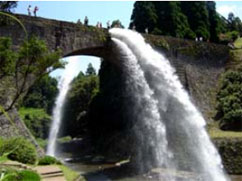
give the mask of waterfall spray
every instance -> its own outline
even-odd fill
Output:
[[[52,117],[52,122],[50,130],[49,139],[48,137],[47,155],[54,156],[55,156],[56,144],[57,139],[59,131],[61,125],[62,117],[62,111],[65,101],[66,96],[70,87],[70,84],[73,79],[78,73],[79,72],[78,65],[78,61],[76,57],[72,57],[68,58],[69,62],[65,68],[60,80],[59,79],[58,87],[59,93],[57,97],[55,102],[55,106],[53,110]]]
[[[139,120],[137,124],[142,124],[137,128],[142,128],[137,136],[144,134],[146,138],[142,144],[142,148],[153,144],[157,147],[151,146],[152,150],[156,156],[156,159],[150,162],[162,162],[152,164],[169,168],[172,162],[172,170],[175,166],[176,170],[189,170],[200,175],[203,180],[216,181],[224,181],[229,180],[225,175],[219,154],[209,138],[205,128],[206,123],[202,116],[192,103],[187,93],[184,89],[169,62],[163,55],[153,50],[151,46],[146,43],[141,35],[131,30],[115,29],[111,29],[110,32],[113,40],[124,54],[133,56],[126,56],[125,67],[130,67],[128,72],[130,78],[134,80],[131,84],[126,84],[134,91],[133,96],[136,96],[137,104],[135,104],[137,110],[142,111],[137,114]],[[141,152],[145,149],[139,149],[143,158],[147,157],[147,152]],[[129,64],[136,60],[135,66]],[[166,180],[171,180],[175,178],[166,178]],[[171,153],[169,154],[159,154],[159,152],[164,153]],[[147,119],[142,117],[147,115]],[[142,110],[139,106],[143,106]],[[138,140],[142,138],[137,137]],[[144,163],[138,163],[142,165]]]
[[[159,112],[158,106],[158,102],[154,98],[154,92],[150,88],[145,78],[144,72],[139,65],[137,59],[129,48],[121,41],[117,39],[113,38],[112,39],[118,46],[120,50],[121,58],[123,62],[123,67],[122,67],[125,72],[126,94],[131,94],[130,99],[132,98],[133,106],[129,106],[129,109],[132,109],[133,115],[129,115],[135,123],[134,128],[134,133],[136,137],[137,145],[136,149],[138,150],[136,158],[137,165],[139,165],[139,171],[144,171],[151,168],[154,165],[161,167],[171,168],[171,163],[168,162],[168,158],[172,157],[171,153],[168,149],[168,145],[166,137],[166,132],[164,124],[160,121],[161,119]],[[149,159],[146,159],[143,154],[148,154]],[[169,181],[173,180],[170,176]],[[138,112],[138,110],[142,110],[142,112]]]

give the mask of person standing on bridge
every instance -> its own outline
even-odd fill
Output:
[[[84,25],[88,26],[86,25],[88,25],[88,19],[86,15],[85,17],[84,21]]]
[[[107,29],[110,29],[110,21],[108,21],[107,24]]]
[[[27,11],[28,11],[28,15],[31,16],[31,5],[29,5]]]
[[[36,5],[33,12],[35,17],[36,17],[36,14],[38,10],[39,10],[37,6]]]

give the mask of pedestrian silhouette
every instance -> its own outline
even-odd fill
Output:
[[[33,12],[35,17],[36,17],[36,14],[38,10],[39,10],[37,6],[36,5]]]
[[[28,11],[28,15],[31,16],[31,5],[29,5],[27,11]]]

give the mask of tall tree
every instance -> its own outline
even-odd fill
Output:
[[[86,75],[96,75],[96,71],[94,67],[93,67],[91,63],[89,63],[86,71]]]
[[[181,9],[183,13],[187,16],[188,22],[192,30],[196,35],[198,37],[203,37],[204,39],[208,39],[210,38],[209,21],[208,11],[206,7],[206,2],[204,1],[192,1],[194,2],[188,1],[182,1],[181,4]]]
[[[57,95],[58,91],[57,85],[58,83],[56,79],[49,76],[50,75],[45,75],[32,86],[25,97],[24,98],[22,104],[22,106],[26,107],[37,108],[44,108],[47,113],[51,114],[52,108],[53,108],[55,99]]]
[[[228,30],[231,31],[238,31],[241,35],[242,33],[242,25],[241,21],[239,17],[235,17],[233,13],[231,13],[233,12],[229,13],[227,21],[228,25]]]
[[[219,40],[219,35],[221,32],[222,31],[221,26],[219,20],[220,22],[220,18],[217,12],[216,11],[216,3],[213,1],[206,1],[206,6],[208,13],[209,18],[209,22],[210,26],[209,25],[210,36],[210,40],[213,42],[218,42]]]
[[[161,1],[159,2],[154,2],[154,3],[158,17],[158,22],[157,26],[160,31],[161,29],[162,34],[167,35],[183,38],[184,37],[188,37],[192,36],[192,32],[190,29],[186,16],[181,12],[180,3],[180,2],[169,1],[163,2],[165,1]]]
[[[1,1],[0,4],[0,11],[8,12],[12,12],[13,9],[17,7],[17,1]]]
[[[116,27],[119,28],[124,28],[124,27],[121,22],[120,20],[114,20],[111,25],[112,28]]]
[[[134,25],[136,26],[136,30],[139,32],[144,32],[147,27],[149,31],[150,32],[154,34],[160,34],[173,36],[183,38],[194,38],[194,34],[191,30],[188,23],[186,16],[181,12],[180,3],[181,2],[147,2],[141,1],[143,2],[135,2],[133,12],[131,18],[130,28]]]
[[[87,114],[89,107],[89,105],[95,95],[98,93],[99,89],[99,79],[97,75],[87,75],[85,76],[81,71],[78,76],[73,80],[71,84],[71,88],[67,95],[65,107],[64,112],[64,119],[62,120],[66,120],[64,123],[63,134],[66,135],[70,135],[73,137],[75,137],[81,134],[85,133],[87,121]]]
[[[153,31],[156,25],[158,18],[155,7],[153,2],[149,1],[138,1],[134,3],[134,7],[133,12],[131,18],[130,28],[132,28],[132,26],[135,26],[137,31],[139,32],[143,32],[144,34],[146,27],[151,32]]]

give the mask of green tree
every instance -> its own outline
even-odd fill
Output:
[[[161,2],[154,2],[158,17],[158,24],[157,26],[160,31],[161,29],[162,34],[167,35],[178,37],[180,38],[187,37],[193,38],[194,36],[190,28],[186,17],[182,12],[180,6],[180,2],[165,2],[159,1]]]
[[[111,25],[112,28],[116,27],[119,28],[124,28],[124,27],[121,22],[120,20],[114,20]]]
[[[12,47],[12,43],[10,38],[4,37],[0,37],[0,80],[6,76],[9,76],[14,74],[15,70],[16,62],[17,58],[17,54],[11,49]]]
[[[14,57],[16,56],[7,48],[12,44],[8,40],[4,40],[2,44],[4,45],[2,49],[4,49],[2,57],[1,58],[9,61],[1,61],[3,64],[1,75],[5,74],[4,72],[9,72],[13,74],[12,77],[15,82],[13,83],[15,92],[11,104],[4,110],[6,111],[10,110],[13,106],[19,99],[28,89],[32,85],[39,79],[44,75],[49,73],[54,70],[58,68],[63,68],[64,64],[60,59],[60,51],[58,50],[54,52],[50,52],[47,47],[44,41],[36,37],[31,37],[23,42],[16,54],[17,56],[16,62],[14,58],[6,59],[7,56]],[[11,52],[8,54],[4,53],[5,52]],[[7,76],[2,76],[3,79]],[[5,66],[8,70],[6,71]]]
[[[206,6],[208,13],[209,18],[209,22],[210,26],[209,27],[210,37],[210,41],[214,42],[218,42],[219,40],[219,36],[222,31],[222,28],[220,22],[221,21],[219,16],[217,12],[216,11],[216,3],[213,1],[206,1]]]
[[[89,107],[89,105],[95,95],[98,93],[99,89],[99,80],[98,76],[92,74],[88,75],[84,75],[81,71],[78,76],[72,82],[70,91],[68,93],[66,101],[64,115],[64,119],[62,120],[66,120],[63,132],[64,132],[65,135],[70,135],[73,137],[79,136],[79,135],[84,133],[86,129],[87,121],[87,114]]]
[[[89,63],[87,68],[86,73],[87,76],[92,75],[96,75],[96,71],[94,67],[93,67],[91,63]]]
[[[191,30],[195,33],[197,37],[203,37],[205,40],[210,38],[209,19],[208,11],[206,7],[206,2],[204,1],[192,1],[194,2],[186,1],[182,1],[181,4],[181,9],[183,13],[187,17]]]
[[[228,130],[242,130],[242,67],[241,67],[234,71],[229,71],[225,73],[223,78],[222,81],[221,88],[217,96],[218,105],[217,108],[218,114],[217,112],[217,117],[220,121],[220,125],[221,129]]]
[[[134,7],[133,12],[131,16],[131,22],[129,28],[131,28],[135,25],[137,31],[140,32],[144,33],[146,28],[151,32],[153,31],[157,23],[158,17],[156,13],[156,10],[153,2],[149,1],[137,1],[134,3]]]
[[[239,17],[235,17],[233,13],[229,13],[227,21],[228,30],[231,31],[236,31],[240,33],[241,35],[242,33],[242,25],[241,21]]]
[[[12,12],[14,8],[18,7],[17,6],[17,2],[15,1],[1,1],[0,4],[0,11],[8,12]]]
[[[42,78],[35,82],[35,84],[31,87],[26,95],[23,99],[21,106],[25,107],[34,108],[42,108],[50,114],[53,108],[55,101],[55,99],[58,93],[57,83],[58,85],[58,83],[56,79],[49,76],[50,75],[46,75],[42,77]]]
[[[180,2],[145,2],[141,1],[143,2],[135,2],[133,12],[131,18],[130,28],[134,25],[136,26],[136,30],[140,32],[144,32],[147,27],[151,33],[156,34],[168,35],[183,38],[194,38],[195,36],[193,32],[191,30],[188,23],[187,18],[181,11],[180,4]]]

